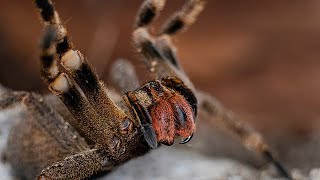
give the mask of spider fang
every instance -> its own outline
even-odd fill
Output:
[[[185,144],[189,142],[193,137],[193,132],[192,135],[184,139],[179,143],[181,144]]]

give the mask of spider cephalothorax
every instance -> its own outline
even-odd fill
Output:
[[[180,143],[183,144],[189,142],[192,138],[195,127],[195,120],[197,108],[196,99],[191,90],[186,87],[180,79],[173,77],[169,77],[159,80],[151,81],[135,91],[126,93],[126,95],[131,106],[133,107],[134,111],[141,123],[142,131],[147,142],[153,148],[157,148],[157,142],[167,145],[172,145],[176,136],[180,136],[184,138]],[[150,124],[152,124],[152,129],[150,125]]]

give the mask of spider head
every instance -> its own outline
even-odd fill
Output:
[[[156,148],[159,142],[166,145],[172,145],[175,137],[179,136],[184,139],[179,143],[184,144],[190,141],[195,130],[195,121],[197,110],[197,101],[194,95],[190,89],[186,87],[180,79],[173,77],[168,77],[160,80],[156,80],[149,82],[137,90],[127,93],[126,95],[131,106],[136,116],[140,121],[143,134],[146,141],[152,148]]]

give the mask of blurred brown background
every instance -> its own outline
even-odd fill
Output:
[[[320,107],[320,2],[316,0],[297,1],[291,0],[267,0],[263,1],[247,0],[208,0],[205,11],[201,14],[197,22],[188,32],[178,35],[175,39],[184,68],[196,86],[211,93],[219,99],[229,108],[236,112],[243,119],[249,121],[258,129],[265,133],[271,132],[284,132],[288,134],[306,137],[318,126]],[[144,66],[137,59],[130,42],[130,35],[135,14],[142,0],[110,0],[106,1],[90,0],[64,1],[55,0],[56,7],[66,25],[74,43],[89,59],[100,75],[106,80],[108,72],[108,65],[114,60],[121,57],[132,60],[138,68]],[[43,93],[47,92],[40,79],[39,73],[38,48],[42,30],[37,10],[31,1],[13,0],[1,4],[0,11],[0,83],[13,89],[20,90],[31,90]],[[170,0],[158,21],[153,28],[154,32],[168,16],[183,4],[183,0]]]

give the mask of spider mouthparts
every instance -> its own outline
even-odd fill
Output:
[[[181,144],[185,144],[189,142],[193,137],[193,132],[190,136],[184,139],[179,143]]]

